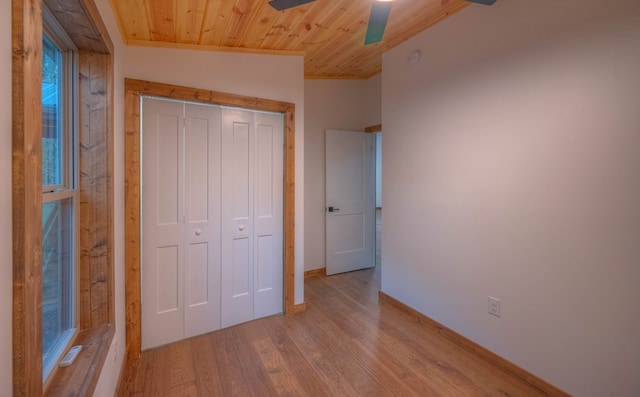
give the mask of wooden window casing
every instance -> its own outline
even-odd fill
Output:
[[[79,312],[80,334],[75,342],[85,344],[86,355],[92,353],[91,366],[82,361],[57,372],[47,392],[51,394],[70,393],[74,390],[90,394],[95,386],[113,335],[114,310],[113,305],[113,60],[113,46],[93,0],[44,0],[44,2],[77,47],[80,60],[79,71],[79,119],[80,215]],[[43,394],[42,373],[42,230],[42,152],[41,138],[42,133],[41,79],[42,49],[42,2],[38,0],[12,0],[12,177],[13,243],[13,394],[17,396],[37,396]],[[85,381],[71,389],[63,384],[65,380],[80,373]]]

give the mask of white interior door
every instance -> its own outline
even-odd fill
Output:
[[[146,349],[215,330],[220,328],[220,115],[220,108],[148,98],[143,98],[142,165],[142,348]]]
[[[222,326],[226,327],[283,311],[283,120],[281,114],[257,113],[236,109],[222,109],[222,115],[222,186],[223,190],[222,205],[223,216],[222,247]]]
[[[334,130],[326,130],[326,269],[328,275],[371,267],[375,266],[375,211],[374,134]]]

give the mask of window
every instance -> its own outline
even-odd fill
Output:
[[[42,395],[44,391],[53,390],[44,394],[92,395],[104,364],[115,334],[113,251],[114,245],[113,227],[114,211],[113,178],[113,113],[114,49],[93,0],[46,0],[30,2],[14,1],[11,10],[13,20],[21,22],[11,24],[12,62],[12,147],[13,269],[13,320],[13,393],[17,395]],[[71,366],[55,370],[58,355],[64,353],[64,343],[90,345]],[[43,136],[57,143],[50,146],[44,163],[51,178],[42,183],[42,152],[35,161],[31,149],[42,142]],[[56,297],[43,302],[43,248],[47,249],[47,273],[60,289],[53,289]],[[44,307],[55,309],[50,316],[55,331],[45,344],[49,354],[42,354]],[[44,97],[47,109],[46,132],[42,130],[42,106],[29,106],[38,101],[43,102],[42,77],[56,95]],[[48,66],[44,77],[42,68],[33,69],[35,57],[41,61],[45,55],[55,67]],[[50,228],[46,241],[42,240],[42,212],[45,216],[45,228]],[[68,35],[57,26],[44,4],[56,5],[50,11]],[[49,374],[43,382],[43,368]],[[46,38],[33,32],[44,31]]]
[[[43,9],[44,24],[42,66],[42,167],[43,189],[42,224],[42,343],[43,377],[45,382],[72,340],[78,327],[75,299],[77,295],[77,234],[78,225],[77,150],[76,118],[77,76],[76,56],[69,39],[57,25],[54,19]]]

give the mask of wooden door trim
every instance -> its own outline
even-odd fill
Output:
[[[365,132],[369,133],[373,133],[382,131],[382,125],[380,124],[372,126],[370,126],[365,128]]]
[[[140,206],[140,96],[145,95],[210,104],[239,107],[252,110],[276,112],[284,114],[284,197],[283,201],[284,221],[284,310],[287,315],[296,313],[296,307],[294,303],[295,291],[294,221],[295,217],[295,104],[291,103],[160,83],[130,79],[126,78],[125,83],[125,297],[126,341],[127,359],[134,359],[140,357],[141,347],[141,312],[140,233],[141,229]]]

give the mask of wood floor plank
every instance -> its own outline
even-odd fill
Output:
[[[245,365],[255,366],[255,357],[251,356],[242,358],[238,351],[238,344],[237,327],[231,329],[223,330],[219,334],[220,338],[214,338],[212,346],[218,357],[218,364],[222,371],[224,395],[235,396],[233,395],[246,396],[255,395],[264,388],[264,382],[258,382],[249,375],[245,375]],[[273,395],[271,392],[264,395]]]
[[[377,303],[380,284],[380,267],[329,277],[313,277],[305,280],[306,312],[292,316],[273,316],[143,352],[142,357],[125,370],[120,395],[132,396],[424,396],[543,396],[540,391],[483,360],[473,353],[438,334],[438,330],[427,326],[408,313],[390,305]]]
[[[331,396],[331,390],[321,378],[316,373],[306,358],[307,354],[298,349],[295,343],[290,336],[291,328],[290,321],[296,323],[300,316],[294,317],[285,317],[283,322],[282,318],[272,317],[270,321],[252,322],[252,329],[259,329],[267,332],[274,346],[278,349],[278,353],[282,358],[281,364],[294,374],[305,395],[318,396]]]
[[[183,383],[179,385],[172,387],[168,395],[174,396],[187,397],[198,397],[198,391],[195,382],[191,382]]]
[[[193,362],[193,354],[190,341],[181,341],[181,343],[176,343],[169,345],[169,357],[170,363],[169,370],[171,388],[188,383],[193,383],[195,380],[195,376]]]
[[[381,320],[370,318],[365,310],[351,303],[347,300],[342,300],[337,297],[327,297],[329,304],[319,310],[331,310],[333,321],[341,326],[349,335],[351,344],[360,344],[364,351],[373,351],[378,355],[386,357],[386,365],[390,365],[395,362],[397,366],[404,367],[412,375],[421,381],[412,384],[419,391],[429,384],[428,390],[429,394],[452,395],[463,396],[479,392],[463,374],[457,373],[452,369],[438,361],[438,357],[446,356],[453,346],[448,349],[443,349],[434,354],[408,338],[404,333],[395,328],[390,324],[381,324]],[[405,375],[403,382],[408,383],[410,379]]]
[[[193,362],[195,382],[199,395],[216,396],[222,396],[224,392],[221,381],[222,377],[222,373],[219,365],[216,359],[216,353],[213,349],[208,336],[200,336],[189,340],[192,346]]]
[[[317,316],[315,311],[309,309],[300,316],[302,321],[296,322],[292,327],[291,338],[319,377],[331,388],[331,392],[335,395],[348,396],[360,396],[360,395],[350,380],[345,378],[342,368],[344,364],[339,357],[335,357],[332,349],[324,349],[324,347],[317,337],[318,333],[317,326],[324,321]]]
[[[172,385],[169,383],[169,367],[170,363],[169,356],[169,348],[166,347],[162,349],[155,349],[150,352],[150,356],[148,362],[148,375],[145,384],[143,394],[147,394],[153,396],[168,396]]]
[[[304,391],[279,351],[270,338],[266,338],[253,342],[253,345],[259,353],[261,360],[271,380],[274,385],[279,396],[299,396],[304,395]]]

